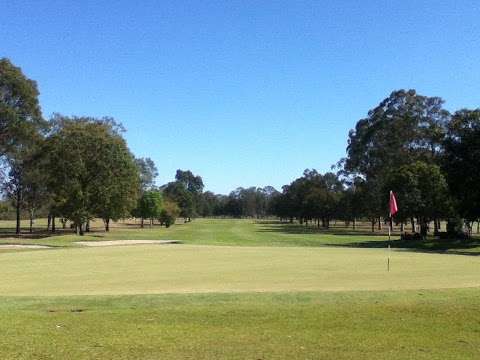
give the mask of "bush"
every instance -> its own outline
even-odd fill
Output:
[[[164,203],[164,207],[163,208],[160,212],[159,221],[161,225],[165,225],[167,228],[174,224],[176,220],[180,213],[180,209],[176,203],[168,200],[167,199]]]

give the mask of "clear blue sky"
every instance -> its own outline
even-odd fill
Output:
[[[136,156],[150,156],[156,163],[160,173],[158,182],[163,183],[172,179],[177,168],[188,169],[203,176],[208,190],[225,193],[238,186],[265,185],[281,186],[299,176],[306,167],[325,171],[345,154],[347,134],[357,121],[394,89],[413,88],[425,95],[444,97],[448,110],[480,106],[480,1],[413,1],[209,1],[0,1],[0,57],[6,56],[22,68],[28,76],[38,81],[44,115],[48,117],[55,111],[68,115],[113,116],[126,126],[129,146]]]

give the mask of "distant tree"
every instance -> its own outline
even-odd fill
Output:
[[[472,110],[468,110],[464,109],[456,112],[453,116],[451,121],[448,125],[448,132],[445,144],[444,168],[446,172],[449,186],[456,200],[458,212],[465,218],[471,231],[473,221],[480,219],[480,109]]]
[[[141,192],[154,189],[155,183],[155,179],[158,175],[158,171],[156,166],[152,159],[148,158],[138,158],[134,160],[136,164],[140,175],[140,182]]]
[[[189,219],[202,213],[203,201],[202,192],[203,194],[204,185],[201,176],[195,175],[189,170],[184,171],[179,169],[177,170],[175,178],[176,182],[182,184],[185,188],[190,194],[191,199],[193,208],[191,211],[187,209],[186,204],[187,200],[183,199],[184,206],[179,203],[183,210],[181,211],[187,214],[191,215],[186,217]]]
[[[218,197],[212,192],[208,191],[203,193],[200,199],[200,203],[199,208],[200,209],[199,214],[204,217],[212,216],[215,215],[216,210],[219,205],[219,201]]]
[[[337,215],[341,197],[343,190],[343,185],[339,178],[333,173],[320,174],[315,170],[306,169],[301,177],[295,180],[290,184],[283,187],[283,193],[275,198],[273,207],[275,214],[281,218],[289,218],[292,222],[295,217],[302,223],[308,224],[308,221],[313,220],[317,223],[317,226],[329,227],[331,219]]]
[[[364,192],[363,194],[364,188],[362,187],[364,180],[360,177],[354,177],[347,180],[346,183],[347,187],[341,194],[338,205],[339,209],[338,218],[346,221],[347,225],[352,222],[353,229],[356,229],[356,225],[357,219],[365,215],[365,210],[367,205],[364,201]]]
[[[137,216],[141,217],[141,227],[144,228],[144,219],[150,219],[151,224],[153,221],[153,219],[157,219],[160,217],[163,205],[163,199],[162,195],[159,191],[155,190],[148,190],[143,193],[139,200],[137,208]]]
[[[175,223],[176,219],[180,214],[180,209],[177,204],[169,200],[165,200],[163,206],[162,210],[160,212],[159,221],[161,225],[165,225],[168,229],[171,225]]]
[[[179,169],[176,173],[175,177],[176,181],[182,183],[189,192],[194,193],[201,193],[203,190],[204,186],[203,181],[201,177],[195,175],[189,170],[184,171]]]
[[[174,181],[176,182],[171,182],[164,186],[162,190],[165,197],[174,202],[179,206],[180,210],[180,216],[189,221],[196,215],[194,198],[194,194],[188,190],[184,182],[178,181]]]
[[[398,217],[402,218],[415,217],[420,224],[421,234],[425,239],[427,235],[429,221],[449,216],[451,209],[447,182],[438,165],[416,162],[413,164],[401,166],[396,172],[392,172],[387,183],[387,188],[394,191],[400,204]],[[387,199],[383,202],[387,205]]]

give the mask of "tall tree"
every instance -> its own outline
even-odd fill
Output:
[[[415,90],[399,90],[393,92],[376,107],[368,112],[368,116],[358,121],[354,130],[350,130],[347,151],[347,157],[344,162],[345,169],[348,173],[361,176],[365,179],[368,189],[365,193],[370,199],[366,208],[373,223],[376,217],[380,226],[380,217],[385,215],[383,206],[378,203],[379,199],[384,199],[385,182],[390,172],[402,166],[420,161],[439,164],[442,145],[445,134],[445,128],[450,116],[449,112],[443,108],[444,101],[438,97],[429,97],[417,94]]]
[[[427,161],[438,160],[445,132],[445,128],[450,116],[449,112],[443,108],[444,101],[438,97],[428,97],[417,94],[415,90],[400,90],[392,92],[389,97],[385,99],[375,108],[369,111],[367,117],[357,122],[355,129],[350,131],[345,166],[347,170],[362,174],[367,177],[372,176],[376,177],[402,165],[412,163],[416,161]]]
[[[39,94],[36,83],[25,76],[19,67],[14,66],[7,58],[1,58],[0,63],[0,161],[6,162],[9,176],[8,188],[13,190],[16,207],[16,234],[20,233],[20,211],[23,204],[24,175],[27,170],[26,165],[33,152],[36,143],[45,127],[38,101]]]
[[[136,202],[139,178],[138,171],[133,158],[120,134],[120,127],[110,118],[99,119],[84,117],[65,118],[61,121],[59,126],[47,140],[46,149],[49,160],[46,167],[50,173],[49,180],[49,187],[53,194],[57,210],[61,215],[74,223],[79,233],[83,235],[84,225],[95,216],[103,217],[107,230],[110,219],[115,219],[125,214]]]
[[[472,110],[468,110],[464,109],[456,112],[453,116],[451,121],[448,125],[448,135],[445,142],[445,159],[444,166],[450,188],[457,201],[457,207],[459,212],[466,220],[470,228],[473,221],[480,219],[480,114],[480,109]]]

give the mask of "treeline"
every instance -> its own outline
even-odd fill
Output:
[[[302,177],[283,187],[283,192],[275,201],[275,214],[282,218],[297,219],[301,222],[316,221],[318,225],[328,227],[331,218],[342,219],[355,225],[357,218],[371,221],[372,231],[389,217],[388,208],[389,190],[395,191],[399,205],[399,211],[393,219],[404,228],[407,223],[412,226],[412,233],[419,227],[421,236],[425,237],[429,230],[440,233],[441,220],[447,220],[447,235],[456,236],[461,235],[464,229],[471,234],[473,223],[480,220],[480,109],[462,109],[452,114],[443,108],[444,101],[440,98],[419,95],[413,90],[394,92],[368,113],[367,117],[358,121],[355,128],[349,134],[347,156],[338,162],[335,173],[320,174],[313,170],[306,170]],[[433,223],[433,230],[428,226]]]
[[[3,198],[0,204],[0,212],[8,215],[13,205],[19,233],[22,213],[30,217],[30,230],[37,213],[49,218],[49,229],[55,232],[57,219],[64,227],[68,220],[80,235],[89,230],[89,222],[94,218],[102,218],[108,232],[110,221],[132,216],[152,222],[157,221],[169,227],[179,216],[189,221],[196,216],[259,217],[276,216],[289,221],[297,220],[301,223],[311,223],[328,228],[332,219],[343,220],[355,227],[358,220],[369,220],[373,231],[388,219],[388,191],[394,191],[400,205],[394,221],[402,226],[410,225],[413,233],[418,227],[423,238],[433,222],[433,231],[439,234],[441,221],[448,221],[448,233],[459,234],[465,227],[471,234],[473,223],[480,220],[480,109],[462,109],[452,114],[443,107],[444,102],[441,98],[418,95],[414,90],[396,90],[359,121],[349,134],[346,155],[329,172],[322,174],[314,170],[305,170],[303,175],[278,191],[272,187],[238,188],[226,196],[204,191],[203,179],[189,171],[178,170],[174,181],[159,187],[154,184],[158,171],[150,158],[137,159],[130,151],[123,137],[124,128],[112,118],[72,117],[55,114],[49,121],[43,118],[38,100],[38,86],[7,59],[0,59],[0,176]]]
[[[64,229],[68,220],[79,235],[89,230],[90,221],[95,218],[102,218],[108,232],[110,221],[132,216],[141,217],[143,225],[145,219],[156,220],[169,227],[179,215],[190,219],[195,213],[195,205],[203,189],[202,179],[188,171],[178,171],[175,180],[160,189],[156,188],[154,180],[158,173],[152,159],[136,159],[129,149],[122,135],[125,129],[112,118],[72,117],[55,114],[48,121],[43,118],[38,99],[39,94],[36,83],[28,78],[7,59],[0,59],[0,177],[2,188],[2,200],[0,204],[0,213],[8,217],[13,206],[16,220],[16,233],[20,233],[22,216],[27,213],[30,220],[30,232],[35,218],[39,214],[48,217],[48,229],[56,231],[58,220]]]

